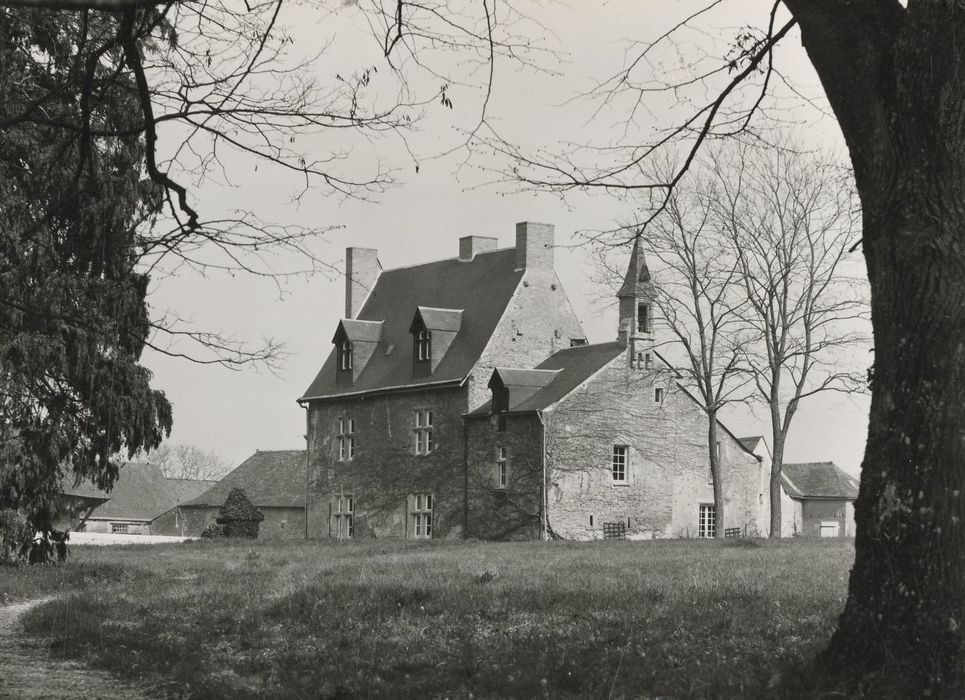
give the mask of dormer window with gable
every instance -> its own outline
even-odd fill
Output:
[[[408,331],[412,334],[413,352],[413,377],[427,377],[433,375],[440,363],[445,357],[461,328],[463,311],[458,309],[448,309],[418,306]]]
[[[338,345],[338,367],[340,371],[348,371],[352,370],[352,343],[346,340]]]

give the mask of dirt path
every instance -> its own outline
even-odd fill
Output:
[[[102,699],[106,700],[135,699],[145,698],[143,691],[125,683],[104,672],[90,669],[77,662],[53,659],[40,643],[23,639],[18,620],[19,616],[32,607],[48,600],[44,598],[0,608],[0,698],[66,698],[82,700]]]

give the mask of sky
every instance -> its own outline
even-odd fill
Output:
[[[591,342],[606,342],[616,336],[616,305],[600,282],[594,254],[586,246],[581,232],[612,228],[637,213],[640,202],[599,193],[554,194],[525,191],[494,176],[507,162],[459,149],[446,157],[430,158],[458,146],[479,115],[484,94],[477,85],[464,85],[466,64],[442,55],[435,67],[450,71],[452,109],[433,101],[419,130],[404,143],[393,137],[370,144],[345,143],[359,168],[377,159],[399,169],[400,184],[369,202],[341,199],[317,186],[294,198],[303,185],[282,173],[244,158],[226,157],[228,172],[192,186],[192,195],[205,216],[243,206],[266,220],[333,229],[313,243],[314,252],[331,267],[281,280],[238,274],[210,273],[206,276],[179,270],[169,276],[155,275],[149,299],[154,315],[175,314],[195,324],[256,345],[265,337],[284,344],[285,354],[274,371],[258,366],[235,370],[193,363],[148,350],[142,359],[174,406],[174,426],[169,443],[195,445],[217,453],[236,466],[257,449],[303,449],[305,417],[296,400],[311,382],[331,348],[331,337],[344,309],[344,281],[339,275],[346,245],[377,248],[382,266],[387,269],[455,256],[461,235],[496,236],[501,247],[513,246],[515,222],[529,220],[555,224],[557,241],[556,269]],[[626,2],[535,4],[526,10],[544,29],[524,28],[556,53],[536,58],[550,72],[529,71],[497,59],[487,114],[499,133],[530,152],[567,149],[569,143],[620,144],[633,137],[619,128],[619,104],[597,111],[598,103],[573,98],[622,66],[629,40],[653,40],[693,10],[694,3]],[[373,64],[388,93],[392,76],[359,9],[348,3],[323,9],[309,3],[291,6],[281,18],[291,28],[296,54],[331,42],[314,72],[321,83]],[[867,430],[868,397],[831,394],[802,403],[788,443],[786,461],[832,461],[857,475]],[[842,147],[835,123],[822,108],[820,87],[793,32],[777,53],[778,65],[797,91],[814,98],[815,106],[790,99],[774,103],[774,115],[798,123],[798,131],[816,147],[840,154]],[[703,21],[701,32],[683,36],[679,45],[654,57],[655,75],[689,66],[704,46],[734,36],[744,24],[766,22],[770,3],[731,1]],[[660,129],[690,104],[658,93],[642,106],[639,130]],[[725,422],[739,436],[768,433],[763,417],[742,409],[731,413]],[[285,254],[266,259],[274,273],[303,268],[303,262]],[[339,144],[326,134],[309,136],[302,147],[322,152]],[[433,89],[443,80],[416,78],[413,87]],[[177,141],[177,133],[161,131],[161,149]]]

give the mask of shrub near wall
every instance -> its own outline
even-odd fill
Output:
[[[231,537],[255,539],[258,535],[260,522],[264,519],[264,515],[256,509],[241,489],[235,487],[229,494],[219,512],[217,523],[224,526],[224,533],[226,537]]]

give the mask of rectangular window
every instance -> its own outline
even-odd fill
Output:
[[[338,539],[351,539],[354,534],[354,496],[343,494],[336,497],[334,507],[335,529],[336,535]]]
[[[128,534],[129,530],[128,523],[111,523],[111,532],[114,534]]]
[[[496,463],[497,467],[496,472],[497,472],[496,476],[497,488],[502,489],[506,489],[508,482],[508,449],[504,447],[498,447]]]
[[[433,418],[432,410],[417,410],[415,413],[415,426],[414,430],[415,442],[415,454],[428,454],[434,449],[432,424]]]
[[[340,370],[352,370],[352,343],[346,340],[339,345],[338,354],[338,365]]]
[[[650,353],[646,353],[645,356],[644,360],[644,364],[645,368],[649,369],[652,368],[652,357]]]
[[[417,338],[417,356],[419,361],[426,361],[431,359],[431,332],[425,329],[418,331]]]
[[[614,483],[627,483],[627,469],[628,447],[625,445],[614,445],[613,448],[611,463],[611,469],[612,479]]]
[[[432,535],[432,518],[433,500],[431,494],[417,494],[414,498],[414,505],[412,514],[413,522],[413,536],[417,539],[431,539]]]
[[[699,509],[698,538],[714,538],[716,533],[716,509],[714,504],[700,504]]]
[[[337,420],[337,428],[338,432],[336,442],[337,445],[338,461],[349,461],[354,459],[356,446],[355,441],[355,419],[342,417]]]
[[[655,387],[654,392],[654,403],[662,403],[664,396],[664,389],[661,387]]]

